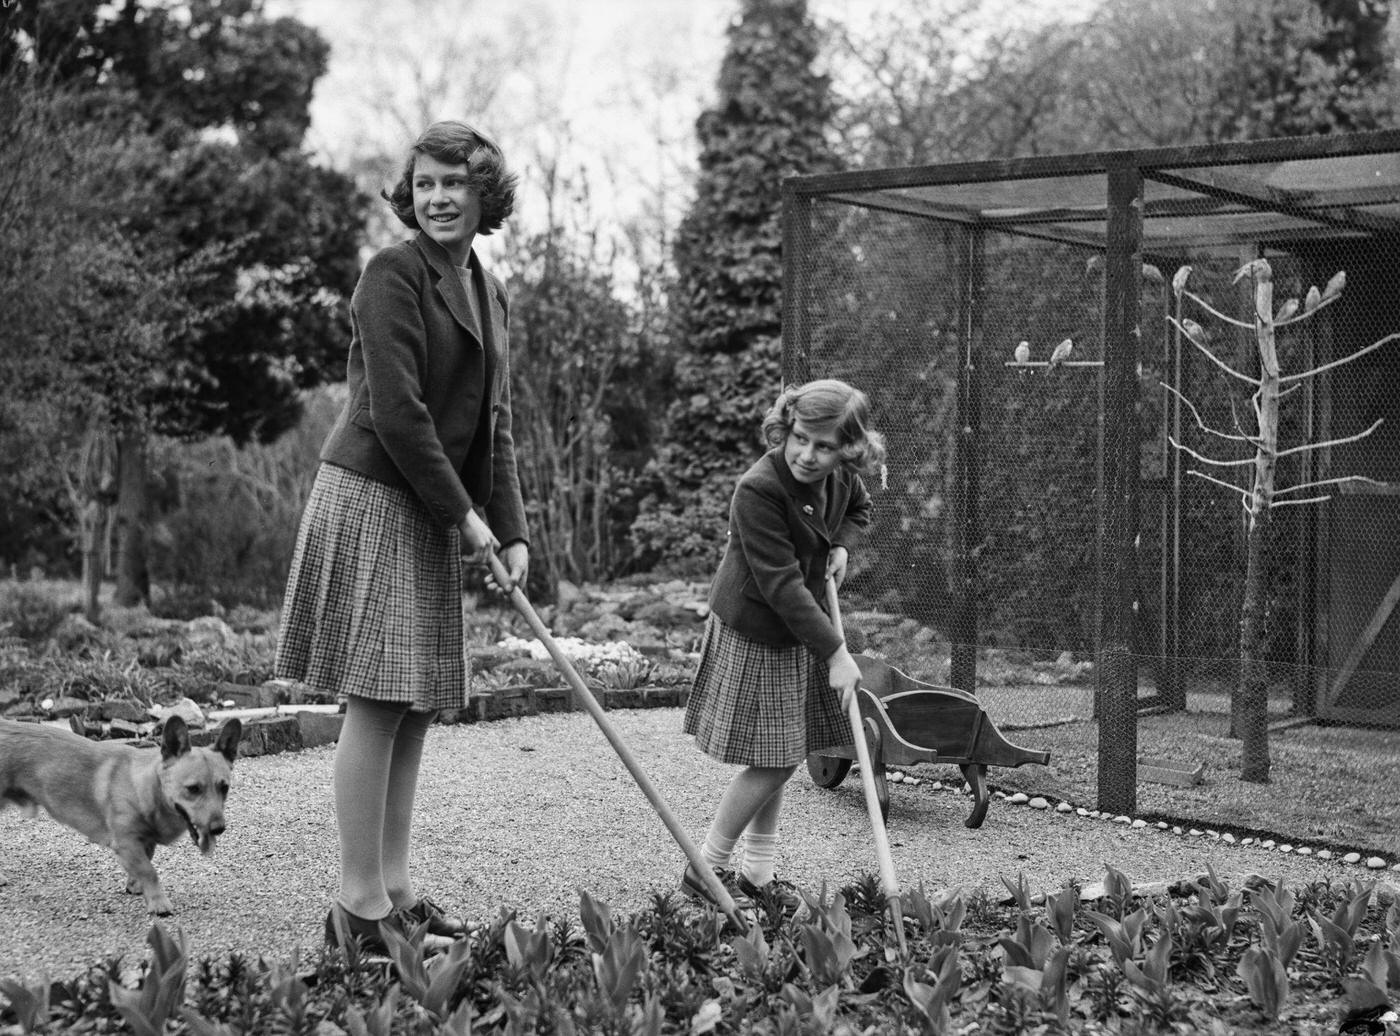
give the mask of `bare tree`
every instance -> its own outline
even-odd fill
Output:
[[[1331,498],[1327,488],[1350,482],[1377,482],[1362,475],[1341,476],[1280,487],[1275,482],[1280,458],[1327,449],[1367,438],[1382,424],[1381,418],[1355,435],[1279,448],[1280,401],[1307,379],[1349,363],[1400,338],[1400,334],[1390,334],[1342,358],[1288,375],[1281,371],[1276,336],[1279,330],[1309,320],[1341,297],[1346,273],[1338,271],[1321,291],[1314,285],[1302,300],[1291,298],[1274,311],[1272,269],[1266,259],[1256,259],[1236,271],[1235,282],[1249,276],[1253,283],[1254,318],[1248,322],[1226,315],[1186,288],[1192,267],[1182,266],[1172,280],[1177,312],[1168,318],[1186,340],[1228,376],[1252,387],[1253,427],[1247,430],[1236,415],[1234,431],[1223,431],[1208,425],[1195,405],[1171,385],[1161,384],[1187,407],[1200,430],[1217,442],[1250,448],[1249,456],[1224,458],[1200,452],[1169,435],[1170,444],[1199,464],[1187,473],[1238,495],[1245,516],[1247,557],[1245,583],[1241,605],[1240,670],[1232,706],[1233,732],[1243,740],[1241,780],[1268,783],[1270,767],[1267,718],[1266,629],[1269,609],[1267,531],[1271,513],[1275,508],[1321,503]],[[1254,332],[1261,368],[1258,377],[1240,372],[1215,355],[1205,343],[1205,330],[1195,321],[1182,315],[1183,301],[1190,300],[1216,321]],[[1241,484],[1222,476],[1231,471],[1241,472]]]
[[[487,132],[510,133],[512,145],[523,127],[534,126],[538,115],[535,83],[545,79],[546,56],[556,33],[545,10],[536,3],[514,4],[506,15],[484,0],[410,0],[387,6],[372,0],[354,0],[348,11],[325,29],[332,42],[334,60],[323,89],[331,94],[339,117],[320,131],[322,148],[355,178],[361,189],[373,197],[395,176],[405,147],[431,122],[446,118],[464,118]],[[372,250],[403,237],[403,228],[385,205],[371,205],[366,231],[367,246]]]

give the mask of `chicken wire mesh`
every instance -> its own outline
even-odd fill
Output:
[[[881,653],[912,676],[975,691],[988,716],[1015,741],[1052,750],[1052,764],[994,774],[1004,785],[1104,807],[1102,763],[1115,746],[1132,748],[1128,804],[1144,812],[1245,831],[1316,822],[1316,817],[1260,816],[1248,793],[1199,795],[1199,783],[1237,784],[1244,765],[1238,689],[1246,672],[1263,673],[1266,745],[1274,782],[1325,767],[1331,797],[1400,771],[1394,728],[1400,725],[1400,623],[1391,620],[1400,592],[1400,348],[1400,288],[1394,232],[1400,224],[1400,137],[1378,133],[1346,139],[1139,153],[1141,242],[1132,255],[1137,284],[1114,283],[1104,261],[1110,245],[1106,155],[797,178],[786,183],[784,377],[838,376],[868,391],[890,450],[874,530],[852,563],[849,627],[901,631]],[[1248,512],[1261,434],[1254,398],[1261,369],[1260,324],[1269,324],[1280,372],[1273,506],[1256,519],[1257,601],[1267,614],[1253,669],[1241,665],[1251,523]],[[1104,561],[1104,437],[1137,436],[1134,570]],[[1106,713],[1102,636],[1105,601],[1125,585],[1132,601],[1130,650],[1138,709]],[[1137,300],[1137,391],[1126,407],[1105,401],[1105,318],[1112,291]],[[1360,809],[1318,837],[1400,850],[1393,819]],[[1267,322],[1254,320],[1263,258],[1273,299]]]

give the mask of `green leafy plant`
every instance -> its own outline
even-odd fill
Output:
[[[606,688],[627,690],[649,685],[653,667],[649,660],[644,658],[602,663],[595,670],[594,675]]]
[[[1140,965],[1134,960],[1122,961],[1123,972],[1131,985],[1133,995],[1139,1002],[1144,1014],[1161,1027],[1169,1026],[1180,1017],[1184,1009],[1172,990],[1170,979],[1170,971],[1173,943],[1170,930],[1163,930],[1151,948],[1146,952]]]
[[[1023,871],[1018,872],[1016,882],[1012,882],[1003,875],[999,876],[1002,883],[1008,890],[1017,909],[1024,913],[1029,912],[1032,908],[1030,890]]]
[[[508,963],[513,967],[528,973],[535,982],[543,981],[554,959],[554,948],[548,928],[548,919],[541,915],[533,930],[527,930],[512,918],[508,923],[503,934]]]
[[[433,1017],[443,1021],[447,1016],[449,1007],[470,962],[470,945],[466,940],[456,939],[445,952],[434,954],[424,963],[423,944],[428,923],[424,922],[403,933],[390,926],[382,926],[390,954],[403,989]],[[507,944],[511,941],[508,927]]]
[[[841,983],[848,974],[851,963],[860,953],[852,937],[852,921],[843,895],[836,892],[828,902],[824,889],[818,897],[805,896],[809,920],[797,926],[798,942],[803,951],[803,959],[815,982],[822,987]]]
[[[1289,995],[1290,988],[1286,968],[1276,952],[1266,947],[1250,946],[1243,954],[1235,972],[1244,983],[1250,999],[1262,1012],[1267,1020],[1276,1020]]]
[[[1308,912],[1307,919],[1322,952],[1323,959],[1335,977],[1339,979],[1349,971],[1355,952],[1356,939],[1360,924],[1367,914],[1374,889],[1374,884],[1363,886],[1358,883],[1351,898],[1339,904],[1329,917],[1316,912]]]
[[[1111,865],[1105,864],[1106,874],[1104,882],[1105,892],[1103,899],[1104,912],[1120,920],[1132,905],[1135,897],[1131,880],[1122,872]]]
[[[1112,956],[1120,969],[1124,967],[1124,962],[1138,959],[1144,954],[1143,929],[1148,915],[1146,909],[1140,909],[1123,917],[1121,921],[1098,911],[1086,910],[1085,915],[1097,926],[1107,942]]]
[[[1062,945],[1069,946],[1073,943],[1074,923],[1079,904],[1079,890],[1073,883],[1068,883],[1057,893],[1046,896],[1046,911],[1051,928]]]
[[[182,998],[188,957],[183,932],[173,939],[158,922],[148,932],[147,941],[151,949],[151,958],[140,986],[131,990],[114,981],[109,982],[109,992],[113,1006],[137,1036],[162,1036],[167,1021]]]
[[[10,1002],[10,1009],[23,1033],[33,1033],[48,1020],[50,1009],[50,983],[45,979],[31,985],[8,979],[0,979],[0,990]]]
[[[1262,884],[1250,889],[1250,904],[1258,915],[1265,949],[1276,958],[1283,969],[1288,968],[1302,943],[1305,930],[1291,918],[1296,900],[1294,895],[1279,882]]]
[[[957,947],[949,945],[941,947],[934,952],[927,967],[905,967],[903,974],[903,989],[910,1002],[917,1010],[928,1033],[938,1036],[950,1031],[951,1021],[949,1006],[961,983],[961,972]],[[922,981],[931,977],[931,982]]]
[[[646,947],[635,930],[628,924],[613,929],[601,951],[592,953],[593,968],[598,988],[615,1013],[622,1014],[632,993],[637,989],[647,965]]]
[[[355,1005],[348,1006],[346,1010],[346,1029],[350,1036],[391,1036],[394,1018],[398,1008],[400,989],[397,984],[392,984],[377,1005],[363,1012]]]

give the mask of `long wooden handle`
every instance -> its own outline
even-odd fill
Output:
[[[859,703],[860,690],[858,686],[856,693],[852,694],[847,707],[853,742],[861,772],[861,780],[866,808],[870,819],[883,889],[889,903],[901,952],[907,952],[903,927],[903,919],[900,887],[898,883],[880,803]],[[826,593],[829,616],[838,635],[845,641],[835,579],[829,576],[826,581]]]
[[[749,930],[731,896],[653,784],[569,659],[518,586],[513,586],[508,596],[513,605],[545,647],[571,688],[575,700],[588,711],[693,867],[722,911],[741,933]],[[488,559],[493,576],[500,586],[511,585],[512,581],[506,568],[494,551],[487,551]]]

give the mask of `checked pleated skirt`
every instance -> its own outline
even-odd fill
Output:
[[[803,645],[775,647],[747,638],[710,614],[702,641],[701,656],[686,707],[684,730],[695,737],[697,747],[719,761],[750,766],[782,767],[799,765],[811,751],[850,743],[851,733],[837,694],[829,686],[826,664]]]
[[[464,706],[468,671],[464,653],[459,532],[436,525],[413,494],[334,465],[321,464],[301,520],[282,610],[276,664],[277,675],[335,695],[351,695],[428,710]]]

